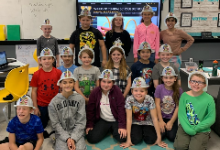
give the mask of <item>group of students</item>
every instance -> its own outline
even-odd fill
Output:
[[[205,75],[200,72],[194,72],[189,75],[188,81],[188,85],[191,90],[183,93],[181,88],[179,70],[174,64],[169,62],[173,56],[173,52],[170,44],[162,44],[159,48],[159,39],[155,37],[158,41],[155,46],[153,38],[150,42],[140,35],[138,38],[143,40],[138,46],[135,58],[138,58],[130,69],[126,63],[126,57],[129,53],[127,43],[125,36],[115,38],[112,46],[107,45],[108,49],[109,57],[107,62],[106,55],[105,44],[100,32],[90,26],[91,20],[91,13],[85,8],[81,13],[79,17],[82,27],[74,31],[70,39],[70,47],[64,47],[60,54],[56,47],[56,41],[50,49],[48,45],[51,41],[50,36],[52,26],[48,25],[48,19],[41,27],[44,33],[42,38],[43,42],[38,40],[38,45],[43,47],[38,54],[40,69],[33,75],[30,86],[32,87],[31,98],[25,95],[18,100],[17,105],[17,116],[10,121],[7,128],[9,135],[9,139],[8,143],[1,144],[0,149],[39,150],[43,142],[43,133],[50,119],[54,130],[56,139],[55,146],[56,150],[86,150],[85,137],[85,132],[88,143],[99,143],[110,131],[115,139],[122,144],[119,146],[126,148],[139,143],[143,140],[148,144],[155,144],[164,148],[169,146],[161,140],[165,137],[174,142],[174,149],[179,150],[189,149],[192,150],[206,150],[210,132],[210,127],[215,121],[215,104],[213,98],[205,92],[207,89],[208,81]],[[110,30],[106,35],[111,39],[118,28],[122,19],[121,13],[116,13],[112,22],[116,26],[114,30]],[[153,13],[151,6],[147,5],[142,9],[142,15],[144,21],[152,17]],[[100,73],[99,55],[97,41],[100,45],[103,56],[103,60],[102,65],[104,69]],[[76,61],[74,66],[73,62],[73,49],[75,48]],[[64,66],[59,66],[59,55],[64,62]],[[146,29],[156,26],[151,23]],[[86,43],[81,42],[85,39]],[[31,114],[34,110],[35,115]],[[126,41],[122,42],[124,38]],[[180,123],[178,126],[178,119]]]

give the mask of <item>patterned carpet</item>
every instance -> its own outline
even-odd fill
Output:
[[[122,149],[119,145],[119,143],[115,142],[117,141],[113,139],[111,135],[108,136],[100,142],[96,144],[91,144],[86,141],[87,146],[87,150],[122,150]],[[162,141],[166,142],[168,145],[169,146],[165,149],[166,148],[162,148],[156,145],[152,146],[148,145],[143,141],[139,144],[128,148],[130,150],[174,150],[173,147],[173,143],[169,141],[166,139]]]

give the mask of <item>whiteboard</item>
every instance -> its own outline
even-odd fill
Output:
[[[5,25],[14,24],[20,25],[21,39],[36,39],[43,34],[40,27],[44,20],[48,18],[53,26],[51,34],[55,37],[59,39],[69,38],[71,34],[75,29],[77,24],[76,5],[76,0],[1,0],[0,9],[0,17],[1,19],[0,23]]]
[[[36,45],[16,45],[15,47],[16,59],[21,62],[25,64],[29,64],[29,67],[34,67],[38,66],[37,62],[34,60],[33,55],[34,52],[37,47]],[[65,46],[70,46],[67,44],[60,44],[58,45],[59,51],[60,53],[61,51]],[[61,58],[59,59],[60,61],[60,65],[63,65],[63,62]]]

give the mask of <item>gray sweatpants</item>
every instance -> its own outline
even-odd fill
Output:
[[[206,150],[207,148],[207,144],[209,139],[210,133],[211,132],[197,133],[196,135],[192,136],[188,135],[183,129],[181,125],[179,125],[176,137],[174,143],[174,149],[177,150]]]
[[[60,140],[59,137],[56,137],[56,139],[55,150],[69,150],[66,142]],[[87,150],[87,149],[84,136],[76,143],[76,150]]]

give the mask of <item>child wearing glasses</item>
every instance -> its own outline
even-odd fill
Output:
[[[210,128],[212,124],[214,124],[216,116],[215,103],[213,99],[213,97],[206,93],[208,84],[208,81],[204,73],[195,71],[197,72],[190,73],[188,80],[188,86],[191,90],[183,93],[180,98],[178,116],[180,123],[175,140],[174,145],[175,150],[182,150],[186,149],[191,150],[206,150],[207,148],[207,144],[208,142],[211,129]]]

